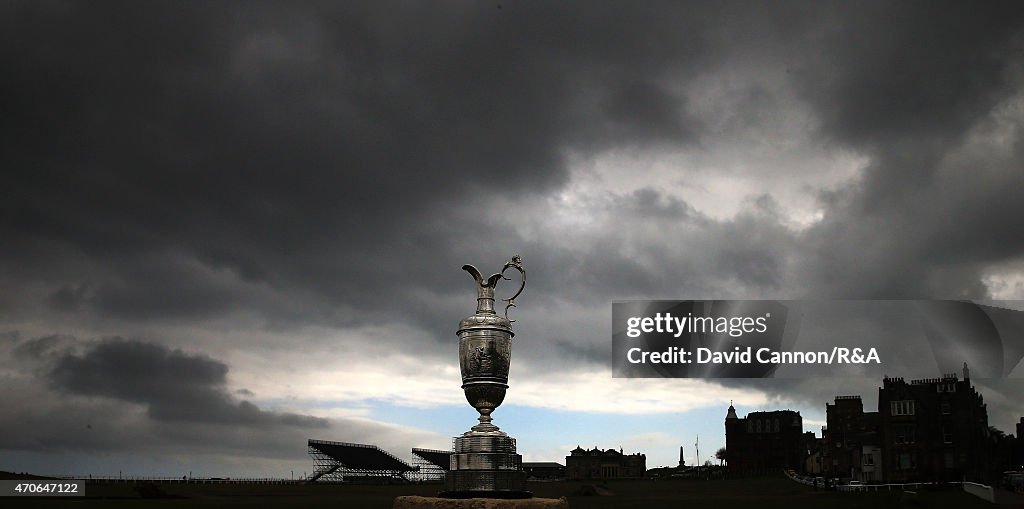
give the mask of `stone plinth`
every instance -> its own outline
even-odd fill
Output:
[[[569,509],[569,504],[565,497],[557,499],[542,498],[514,499],[473,498],[463,499],[457,499],[414,496],[402,496],[396,498],[392,509]]]

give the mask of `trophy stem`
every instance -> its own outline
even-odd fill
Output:
[[[499,432],[501,429],[492,423],[492,417],[490,416],[491,410],[485,409],[480,411],[480,416],[478,417],[479,423],[470,428],[474,432],[481,432],[490,433]]]

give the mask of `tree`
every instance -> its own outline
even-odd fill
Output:
[[[715,454],[715,458],[719,459],[720,462],[720,466],[724,464],[726,460],[726,449],[727,448],[723,447],[719,449],[718,449],[716,453]]]

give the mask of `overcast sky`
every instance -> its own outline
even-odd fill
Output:
[[[0,8],[0,168],[0,469],[60,474],[287,475],[312,469],[304,448],[306,438],[374,443],[406,459],[412,446],[444,448],[475,419],[459,388],[456,326],[474,307],[473,281],[459,267],[468,262],[488,273],[518,252],[531,278],[518,306],[509,394],[494,421],[515,437],[527,461],[561,461],[576,444],[647,453],[649,467],[675,463],[681,444],[692,464],[697,433],[704,458],[724,443],[724,411],[732,399],[740,412],[781,408],[802,410],[808,430],[824,425],[824,404],[835,395],[861,392],[872,406],[880,380],[768,382],[612,379],[610,361],[612,299],[910,298],[1024,299],[1024,11],[1014,2],[502,2],[4,2]],[[1019,387],[995,382],[983,387],[992,423],[1008,432],[1024,410]]]

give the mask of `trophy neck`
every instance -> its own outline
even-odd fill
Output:
[[[482,285],[478,285],[478,293],[476,314],[495,314],[494,303],[494,287]]]

